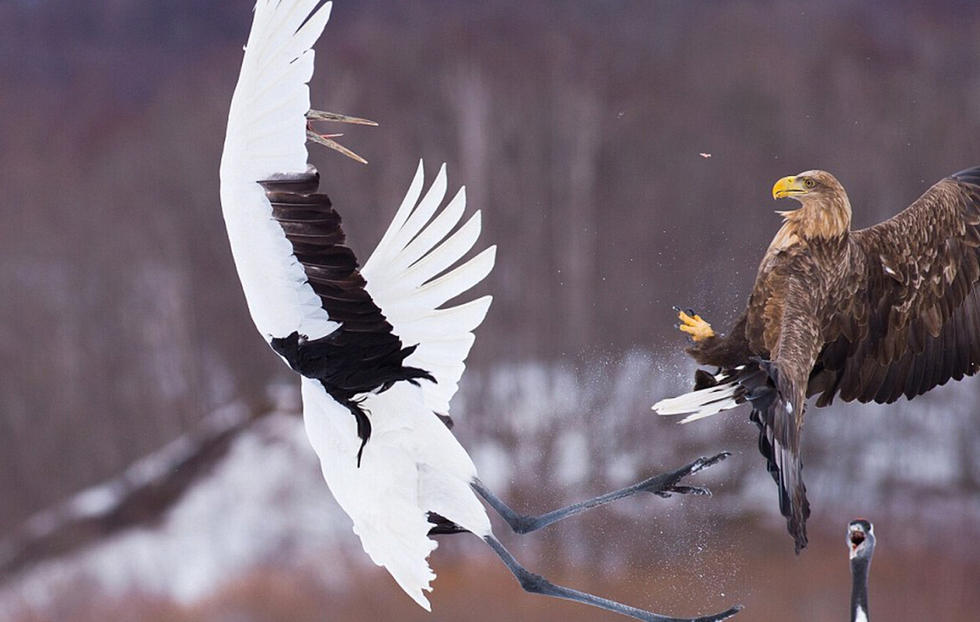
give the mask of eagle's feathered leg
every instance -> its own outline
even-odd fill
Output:
[[[710,325],[705,322],[712,334],[700,340],[695,340],[692,334],[692,344],[685,351],[701,365],[713,366],[722,369],[732,369],[747,363],[753,354],[749,346],[746,336],[746,316],[744,312],[736,321],[729,332],[724,335],[716,333],[710,329]],[[701,317],[695,314],[692,319]],[[677,311],[679,320],[681,312]]]
[[[746,317],[743,313],[727,335],[715,334],[699,341],[693,341],[687,351],[698,363],[715,367],[716,371],[712,373],[705,370],[698,370],[695,375],[695,386],[692,392],[657,402],[652,409],[662,415],[687,415],[680,423],[688,423],[733,408],[746,401],[746,389],[742,386],[746,382],[752,382],[756,376],[764,375],[755,363],[751,361],[752,353],[749,349],[745,334]]]

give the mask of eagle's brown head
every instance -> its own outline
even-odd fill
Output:
[[[832,174],[820,170],[810,170],[791,176],[780,178],[773,187],[772,192],[774,200],[789,197],[798,200],[803,206],[798,209],[778,212],[792,228],[795,234],[804,238],[841,238],[850,230],[851,210],[849,200],[843,187]]]

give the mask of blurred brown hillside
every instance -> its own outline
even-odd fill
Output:
[[[654,1],[494,2],[338,0],[318,50],[312,98],[317,106],[379,120],[381,128],[349,128],[343,141],[371,161],[365,168],[314,147],[311,152],[358,255],[368,257],[422,157],[430,177],[445,160],[452,188],[465,182],[470,206],[484,210],[484,240],[498,244],[497,267],[484,287],[496,299],[469,361],[479,371],[494,362],[561,361],[580,369],[638,347],[667,357],[684,343],[672,328],[671,304],[692,306],[723,328],[743,302],[762,251],[778,225],[769,191],[774,179],[816,166],[836,173],[852,196],[856,226],[868,226],[897,212],[943,175],[980,163],[980,4],[972,2],[680,2]],[[251,1],[7,0],[0,7],[0,374],[0,533],[83,486],[103,480],[180,433],[217,406],[239,398],[262,410],[268,381],[288,374],[253,331],[234,271],[219,210],[217,174],[226,115],[250,21]],[[678,390],[688,382],[679,376],[669,384]]]

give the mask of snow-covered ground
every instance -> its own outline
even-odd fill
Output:
[[[135,590],[165,595],[187,603],[210,592],[233,573],[276,559],[298,564],[309,563],[308,555],[356,547],[349,520],[335,504],[322,481],[316,461],[308,446],[300,419],[282,412],[265,417],[236,439],[228,453],[208,477],[189,490],[156,527],[133,528],[71,556],[41,563],[4,587],[0,602],[8,601],[15,594],[31,605],[42,605],[53,594],[79,580],[94,581],[109,595]]]
[[[682,427],[649,411],[652,401],[686,388],[690,369],[684,365],[661,367],[646,353],[634,353],[617,360],[579,365],[514,365],[468,375],[453,406],[457,432],[471,452],[485,482],[502,494],[534,499],[539,510],[680,465],[697,456],[728,449],[735,453],[729,460],[700,475],[692,483],[710,485],[717,494],[711,499],[627,502],[606,510],[642,520],[654,505],[678,519],[700,513],[731,520],[758,515],[778,534],[782,528],[772,483],[755,448],[755,430],[742,409]],[[132,528],[71,555],[39,563],[0,586],[0,618],[13,607],[42,607],[67,586],[82,580],[97,584],[105,594],[121,594],[133,590],[165,596],[186,603],[206,596],[234,576],[265,564],[302,568],[325,584],[342,589],[345,573],[337,569],[369,565],[347,518],[330,497],[304,433],[295,388],[276,387],[278,411],[259,420],[236,438],[223,460],[188,492],[155,526]],[[980,533],[980,420],[974,406],[980,385],[970,380],[894,406],[841,406],[809,411],[804,437],[807,484],[814,510],[811,531],[826,523],[835,529],[861,514],[890,527],[890,542],[946,542],[942,536],[955,529],[958,542],[973,542]],[[112,490],[105,487],[84,492],[67,506],[93,512],[112,502]],[[672,528],[682,532],[687,521],[674,520]],[[180,442],[162,452],[181,450]]]

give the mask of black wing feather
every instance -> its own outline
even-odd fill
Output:
[[[354,253],[347,247],[340,216],[333,208],[327,195],[318,192],[319,174],[312,167],[306,173],[278,177],[261,182],[273,207],[273,218],[279,223],[292,246],[294,255],[303,266],[309,282],[330,319],[342,325],[332,333],[313,341],[296,332],[271,339],[271,346],[301,375],[318,380],[332,397],[349,409],[357,421],[358,435],[362,442],[357,458],[359,464],[363,448],[372,433],[367,414],[355,398],[359,394],[382,391],[403,380],[415,383],[420,379],[435,380],[427,371],[403,365],[404,359],[414,351],[415,346],[405,347],[367,291]]]

